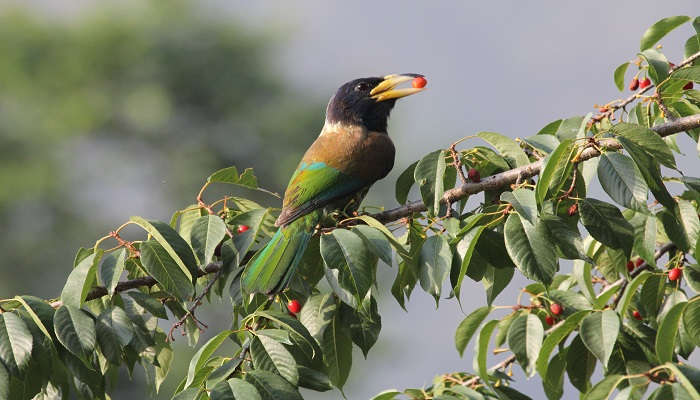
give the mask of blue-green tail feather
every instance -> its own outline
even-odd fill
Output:
[[[241,280],[244,293],[263,293],[268,294],[282,291],[288,284],[294,273],[313,234],[314,228],[320,219],[321,211],[314,211],[301,217],[284,227],[279,228],[265,247],[258,252],[247,265]]]

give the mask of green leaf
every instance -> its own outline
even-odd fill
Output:
[[[215,172],[208,177],[206,181],[212,183],[217,182],[237,185],[252,189],[258,189],[257,179],[254,174],[252,168],[247,168],[239,175],[236,166],[226,167]]]
[[[95,324],[91,316],[86,312],[79,308],[64,304],[56,310],[54,317],[54,328],[58,341],[67,349],[72,353],[83,360],[87,360],[95,348],[96,339]]]
[[[612,374],[607,376],[588,391],[583,398],[583,400],[601,400],[608,399],[615,389],[619,383],[625,379],[623,375]]]
[[[680,199],[676,205],[670,210],[666,208],[656,215],[661,219],[665,231],[669,238],[683,251],[688,252],[695,247],[700,229],[700,222],[695,209],[690,202]]]
[[[482,322],[487,317],[491,310],[491,307],[480,307],[467,316],[459,325],[455,333],[455,342],[457,350],[461,358],[466,347],[474,334]]]
[[[568,118],[562,121],[557,130],[555,134],[562,142],[569,139],[575,139],[579,137],[579,133],[581,133],[581,127],[585,127],[584,120],[587,119],[581,116],[577,116]]]
[[[566,370],[566,350],[555,355],[550,362],[547,369],[547,374],[543,376],[542,383],[546,395],[549,400],[559,400],[564,393],[563,383],[564,385],[564,374]]]
[[[300,322],[305,326],[310,334],[320,343],[322,339],[325,330],[332,320],[336,310],[336,305],[331,293],[320,293],[309,297],[300,312],[298,317]]]
[[[543,377],[547,376],[548,363],[550,354],[559,343],[563,340],[573,331],[578,327],[580,321],[591,312],[587,310],[579,311],[567,317],[564,321],[564,323],[558,326],[545,337],[535,363],[537,372]]]
[[[416,166],[414,172],[414,180],[418,183],[423,201],[431,215],[438,215],[440,208],[440,201],[444,192],[444,179],[446,167],[445,157],[447,153],[443,150],[437,150],[430,153],[421,159]]]
[[[648,152],[632,141],[622,136],[618,136],[618,140],[627,151],[635,162],[641,174],[655,198],[662,204],[668,208],[673,208],[675,203],[674,200],[663,183],[659,164],[656,159],[656,156]]]
[[[651,266],[656,267],[656,264],[654,255],[655,251],[657,227],[655,215],[649,215],[645,217],[644,225],[635,235],[635,240],[633,248],[635,252]]]
[[[20,302],[34,322],[49,341],[53,340],[51,333],[53,331],[53,317],[55,312],[54,308],[42,300],[32,296],[15,296],[15,299]]]
[[[624,80],[626,72],[630,63],[629,62],[625,62],[616,68],[614,72],[614,82],[619,91],[623,91],[625,87],[625,80]]]
[[[352,363],[352,342],[345,329],[340,325],[340,319],[337,315],[325,331],[321,345],[325,364],[329,378],[333,385],[341,389],[348,378]]]
[[[239,378],[232,378],[225,381],[219,382],[213,389],[210,394],[210,399],[213,400],[263,400],[262,399],[255,386]]]
[[[661,321],[659,327],[655,342],[656,353],[660,363],[668,362],[672,360],[674,353],[675,339],[678,332],[681,317],[688,303],[686,302],[681,302],[674,305],[665,315]]]
[[[500,199],[502,201],[512,204],[513,208],[517,211],[521,218],[526,220],[534,225],[537,219],[537,205],[535,197],[535,191],[523,188],[519,188],[511,192],[505,192],[501,194]]]
[[[368,245],[369,249],[385,263],[390,266],[392,265],[392,249],[391,244],[382,232],[375,228],[363,225],[357,225],[352,228],[353,232],[359,235],[365,242]]]
[[[648,188],[641,175],[638,171],[632,159],[619,153],[605,153],[600,156],[600,160],[597,169],[598,177],[603,188],[610,197],[619,204],[631,209],[641,209],[646,210],[647,194]]]
[[[700,82],[700,66],[691,66],[674,71],[671,77],[675,79],[686,80],[691,81]]]
[[[556,247],[557,256],[566,259],[588,259],[583,250],[583,242],[577,228],[572,226],[562,218],[558,216],[544,214],[540,220],[546,229],[551,243]]]
[[[297,347],[301,349],[308,356],[312,357],[317,353],[318,345],[315,340],[310,334],[303,324],[295,318],[284,314],[268,311],[257,311],[254,315],[260,316],[267,319],[274,321],[279,325],[279,327],[289,331],[291,336],[294,337],[296,343],[298,343]],[[298,344],[305,344],[302,346]]]
[[[205,265],[211,262],[216,248],[226,235],[226,226],[222,219],[215,215],[207,215],[197,219],[192,226],[190,239],[193,248],[201,264]]]
[[[650,48],[672,30],[690,20],[690,17],[686,16],[675,16],[662,19],[658,21],[645,31],[640,42],[640,51],[642,51]]]
[[[574,260],[572,274],[584,295],[589,301],[593,301],[596,296],[591,281],[591,266],[587,263],[580,260]]]
[[[98,253],[93,253],[82,259],[78,264],[71,272],[61,293],[61,301],[65,304],[75,307],[80,307],[84,302],[90,290],[94,285],[96,280],[96,263],[98,263],[102,255],[102,250],[98,250]]]
[[[124,293],[128,294],[139,305],[156,317],[167,320],[168,318],[165,308],[162,302],[158,299],[149,295],[138,290],[131,290]]]
[[[29,329],[21,318],[11,311],[0,314],[0,361],[8,367],[12,376],[19,376],[19,371],[23,370],[27,367],[31,357],[33,346],[33,341],[31,333]]]
[[[372,296],[370,291],[364,301],[363,311],[359,312],[347,306],[341,305],[340,316],[344,326],[349,327],[352,340],[362,351],[365,358],[378,339],[381,328],[381,317],[378,311],[376,299]]]
[[[357,234],[349,230],[341,229],[336,229],[329,235],[322,235],[320,245],[321,255],[328,269],[339,269],[339,282],[342,287],[351,292],[359,305],[374,281],[376,270],[376,259],[369,251],[363,239]]]
[[[250,370],[245,375],[245,381],[249,382],[257,388],[262,400],[304,400],[296,388],[280,376],[264,370]],[[243,398],[248,399],[247,397],[241,397]]]
[[[650,154],[663,165],[673,169],[677,169],[672,151],[664,141],[657,133],[650,129],[639,125],[627,123],[619,123],[611,128],[611,132],[616,135],[624,138],[634,143]],[[626,150],[625,143],[622,143]]]
[[[563,306],[564,315],[569,315],[581,310],[592,310],[592,303],[585,297],[579,293],[572,290],[563,290],[551,289],[549,292],[550,299],[555,302]]]
[[[487,299],[487,304],[491,305],[497,296],[505,289],[512,279],[515,268],[496,268],[487,266],[482,282],[486,291]]]
[[[535,372],[535,363],[541,348],[544,335],[544,331],[541,320],[531,313],[526,313],[516,318],[510,326],[508,333],[508,345],[515,355],[518,362],[529,377],[533,376]]]
[[[594,355],[589,352],[581,339],[580,333],[572,341],[568,349],[566,357],[566,368],[569,379],[574,387],[583,393],[589,390],[590,386],[590,378],[596,366],[596,360]]]
[[[634,233],[633,228],[627,220],[622,215],[619,209],[613,205],[593,198],[587,198],[579,201],[579,207],[582,223],[593,237],[600,242],[610,247],[623,250],[628,257],[630,255],[634,239]]]
[[[229,330],[224,330],[209,340],[193,355],[188,368],[187,379],[184,386],[186,388],[191,386],[197,373],[207,362],[209,358],[219,347],[233,332]]]
[[[536,185],[535,192],[537,203],[540,207],[547,196],[549,192],[556,194],[568,177],[568,173],[573,167],[570,161],[574,155],[575,148],[573,139],[567,139],[562,142],[545,160],[538,180]]]
[[[512,139],[494,132],[481,132],[476,135],[498,150],[500,153],[512,167],[518,167],[526,165],[529,163],[529,159],[525,153],[516,142]]]
[[[103,311],[98,317],[95,324],[97,341],[105,357],[114,365],[120,365],[122,348],[129,344],[133,337],[134,333],[134,329],[126,313],[121,308],[113,307]]]
[[[700,394],[698,392],[696,388],[698,387],[697,374],[695,377],[696,379],[692,382],[687,376],[687,372],[693,371],[686,366],[682,365],[677,365],[670,362],[664,363],[664,367],[670,370],[674,377],[676,378],[691,397],[689,398],[696,399],[700,398]]]
[[[560,142],[556,137],[550,134],[538,134],[522,139],[527,143],[533,147],[547,154],[551,153],[553,151],[559,146]]]
[[[456,299],[460,301],[461,284],[468,270],[471,263],[473,253],[478,242],[480,236],[485,227],[486,226],[477,226],[469,231],[458,243],[456,247],[457,254],[461,260],[460,267],[456,279],[450,279],[453,283],[453,289]]]
[[[396,182],[395,191],[395,195],[396,199],[399,204],[405,204],[410,190],[415,182],[414,176],[414,172],[418,162],[418,160],[410,165],[401,173]]]
[[[434,297],[437,305],[441,292],[442,284],[449,274],[452,258],[452,254],[447,240],[442,235],[435,235],[427,238],[421,247],[419,263],[420,273],[420,282],[423,289]]]
[[[659,51],[652,49],[648,49],[639,54],[647,61],[649,68],[648,67],[649,76],[654,84],[658,85],[668,77],[670,66],[665,56]]]
[[[331,383],[328,377],[325,373],[302,365],[298,365],[299,375],[299,386],[307,388],[315,391],[322,392],[330,390],[333,388]]]
[[[10,384],[10,377],[9,373],[4,365],[0,362],[0,398],[6,399],[10,399],[10,391],[11,393]]]
[[[257,339],[264,349],[265,352],[271,361],[276,371],[290,383],[295,386],[298,384],[299,378],[299,374],[295,360],[291,353],[279,342],[267,336],[262,335],[258,335]],[[256,358],[254,356],[254,363],[258,369],[259,368],[255,362]]]
[[[141,243],[139,249],[141,254],[140,259],[147,272],[158,282],[162,289],[173,295],[180,300],[185,300],[192,296],[194,292],[194,287],[191,280],[191,275],[188,277],[173,259],[168,251],[158,242],[152,240]]]
[[[606,367],[619,333],[620,323],[617,313],[611,310],[607,310],[600,312],[596,312],[584,318],[581,324],[580,333],[583,342],[593,355]]]
[[[484,325],[479,334],[478,342],[476,346],[475,356],[474,356],[479,376],[483,382],[490,388],[492,388],[488,373],[486,364],[489,351],[488,350],[491,335],[494,329],[499,322],[498,320],[491,320]]]
[[[200,397],[201,393],[204,389],[196,388],[188,388],[176,394],[172,399],[173,400],[201,400]]]
[[[110,253],[104,256],[103,260],[98,271],[99,278],[102,285],[106,288],[109,295],[112,296],[124,270],[127,256],[127,250],[124,248],[119,251]]]
[[[506,222],[504,230],[505,236],[505,243],[507,251],[513,261],[526,277],[542,282],[546,284],[550,283],[558,268],[557,258],[553,247],[547,243],[546,229],[542,223],[538,221],[536,227],[526,221],[521,219],[517,214],[510,214]]]
[[[700,346],[700,297],[695,296],[688,304],[683,314],[683,320],[686,330],[696,346]]]
[[[159,221],[149,221],[137,216],[132,216],[130,220],[145,229],[162,247],[181,270],[188,280],[192,281],[198,269],[194,253],[188,243],[172,228],[169,225]]]
[[[400,395],[403,393],[394,389],[390,389],[381,392],[376,395],[369,400],[394,400],[396,396]]]

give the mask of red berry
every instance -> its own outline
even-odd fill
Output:
[[[608,111],[607,107],[601,107],[598,109],[599,113],[604,113]]]
[[[249,226],[245,225],[239,225],[237,231],[239,234],[242,233],[247,232],[245,231],[249,230]]]
[[[631,260],[627,262],[626,267],[629,273],[633,271],[635,267],[635,263]]]
[[[643,89],[651,85],[651,82],[649,78],[646,78],[640,82],[639,86],[642,90]]]
[[[550,311],[555,315],[560,315],[562,311],[562,307],[560,304],[556,303],[552,303],[550,306]]]
[[[689,82],[685,85],[684,85],[682,89],[685,90],[689,90],[693,89],[693,82],[691,81]]]
[[[636,259],[635,263],[635,267],[637,267],[641,266],[644,262],[644,260],[640,257]]]
[[[468,178],[472,181],[477,183],[480,182],[480,175],[479,171],[473,168],[470,168],[468,171]]]
[[[570,207],[569,207],[568,211],[568,215],[571,216],[575,215],[577,213],[578,207],[577,203],[575,203]]]
[[[546,323],[550,326],[553,325],[554,325],[555,321],[554,317],[547,315],[545,318]]]
[[[296,300],[290,300],[287,305],[288,309],[290,312],[295,314],[299,312],[301,309],[300,303]]]
[[[422,88],[426,86],[427,82],[427,80],[423,77],[417,77],[413,79],[412,83],[412,87],[415,88]]]
[[[682,272],[681,268],[677,267],[671,269],[668,274],[668,277],[670,281],[674,281],[679,280]]]
[[[638,320],[642,320],[642,317],[639,311],[638,310],[634,310],[633,313],[633,317]]]
[[[637,77],[636,77],[632,79],[629,86],[629,90],[634,91],[638,89],[639,85],[639,81]]]

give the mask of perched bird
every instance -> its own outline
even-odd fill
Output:
[[[328,103],[325,122],[319,136],[306,152],[293,175],[285,192],[282,211],[275,224],[279,228],[267,245],[252,258],[245,269],[242,278],[242,288],[247,293],[276,293],[282,291],[290,281],[321,218],[325,208],[336,210],[356,209],[373,183],[385,177],[394,166],[395,148],[387,133],[387,121],[397,99],[422,91],[425,81],[421,74],[394,74],[383,77],[372,77],[353,80],[342,85]],[[414,84],[412,88],[396,88],[400,84],[418,78],[422,84]]]

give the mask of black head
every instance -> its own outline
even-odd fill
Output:
[[[371,131],[382,132],[387,132],[387,122],[391,111],[395,104],[397,99],[424,90],[420,88],[412,88],[394,89],[399,84],[423,75],[415,74],[402,74],[400,75],[391,75],[384,77],[374,77],[357,79],[346,83],[341,86],[329,102],[326,112],[326,121],[330,123],[337,123],[362,126]]]

